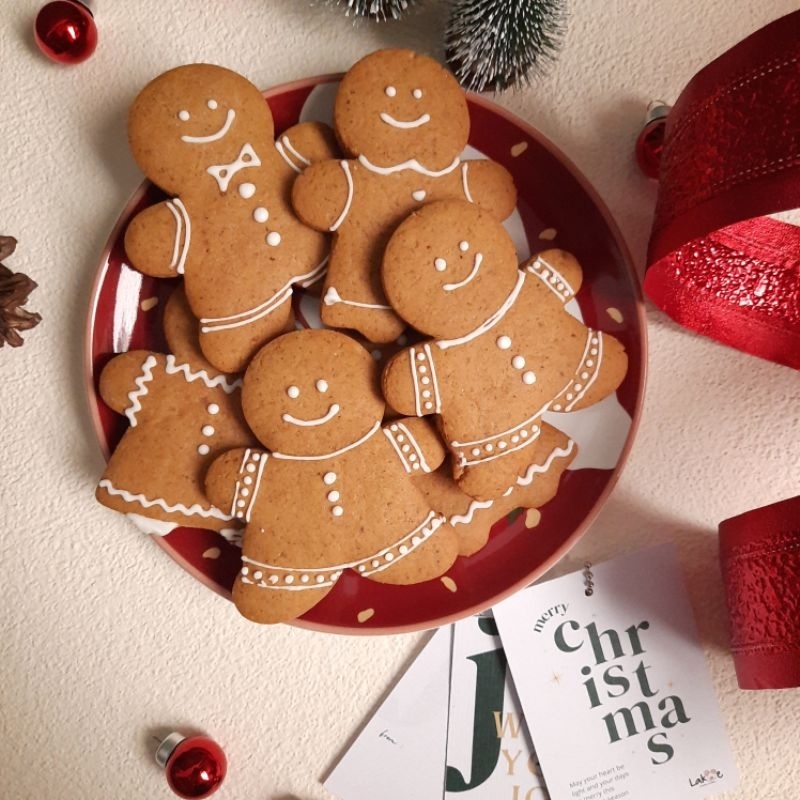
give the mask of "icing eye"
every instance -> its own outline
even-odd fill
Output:
[[[462,252],[466,252],[469,248],[469,243],[466,241],[461,241],[459,244],[459,250]]]
[[[415,99],[420,99],[423,95],[423,93],[421,89],[417,88],[412,91],[412,94]]]
[[[385,90],[385,94],[389,97],[394,97],[396,94],[396,88],[393,86],[387,86]]]
[[[190,113],[186,110],[182,110],[178,112],[178,118],[182,121],[188,121],[190,118]]]
[[[317,390],[321,393],[326,393],[329,387],[328,382],[323,379],[319,379],[321,380],[317,380],[315,385]]]
[[[287,388],[287,394],[290,398],[295,399],[300,396],[300,389],[296,386],[293,385]]]
[[[207,102],[207,106],[209,109],[214,110],[218,108],[218,104],[216,100],[210,98]]]
[[[440,257],[436,257],[434,261],[434,266],[437,272],[444,272],[447,266],[447,263],[445,259]]]

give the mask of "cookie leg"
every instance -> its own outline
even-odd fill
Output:
[[[295,590],[259,586],[258,583],[243,581],[241,574],[235,581],[232,592],[233,601],[240,613],[251,621],[264,624],[272,624],[291,621],[301,616],[312,608],[327,595],[332,587],[314,588]]]
[[[322,300],[320,316],[326,326],[356,330],[368,340],[377,343],[388,343],[396,340],[405,330],[405,324],[394,312],[388,304],[373,302],[363,302],[347,296],[343,296],[335,286],[329,285],[325,290]]]
[[[410,552],[400,558],[395,558],[388,567],[371,572],[362,574],[371,580],[381,583],[399,585],[405,585],[423,582],[443,575],[453,564],[458,555],[458,537],[450,525],[440,524],[434,533]]]
[[[201,319],[200,330],[200,346],[206,359],[222,372],[235,373],[243,371],[257,351],[266,343],[281,334],[293,329],[294,325],[294,318],[289,294],[279,305],[262,316],[258,316],[250,312],[212,319]]]

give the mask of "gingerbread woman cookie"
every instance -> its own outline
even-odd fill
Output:
[[[562,475],[577,455],[578,445],[562,432],[546,423],[542,423],[542,432],[531,448],[530,456],[532,460],[522,475],[517,476],[516,482],[497,498],[480,501],[464,493],[453,478],[453,471],[448,459],[434,472],[419,479],[418,484],[431,505],[442,512],[458,537],[460,557],[473,555],[485,546],[495,523],[518,507],[529,511],[543,507],[556,494]]]
[[[146,532],[165,535],[178,525],[215,530],[233,542],[239,537],[242,526],[234,515],[211,504],[204,492],[203,480],[206,469],[215,456],[228,449],[253,443],[254,439],[243,418],[241,407],[241,381],[214,371],[198,356],[196,322],[191,314],[180,286],[171,296],[164,311],[164,332],[172,354],[132,351],[115,356],[102,370],[99,391],[104,401],[114,410],[128,418],[130,426],[113,452],[96,490],[96,498],[103,505],[128,515]]]
[[[583,273],[575,257],[561,250],[544,251],[519,268],[513,243],[502,225],[477,206],[457,201],[442,201],[422,207],[399,226],[387,246],[381,271],[386,294],[396,311],[414,328],[433,338],[394,356],[384,369],[382,383],[387,402],[400,413],[420,416],[437,415],[440,429],[452,456],[454,476],[463,492],[481,501],[495,498],[514,485],[532,461],[533,446],[543,434],[542,416],[547,410],[565,412],[585,408],[613,393],[626,375],[627,357],[620,342],[610,335],[590,329],[563,308],[579,290]]]
[[[268,623],[288,621],[308,611],[329,592],[346,568],[374,581],[407,585],[442,575],[457,557],[457,538],[417,488],[411,477],[435,469],[444,457],[444,450],[431,426],[419,419],[401,419],[382,425],[384,402],[378,388],[378,370],[370,353],[347,335],[329,330],[304,330],[282,335],[258,352],[245,374],[242,401],[246,420],[266,449],[241,448],[221,456],[212,464],[206,479],[206,492],[212,501],[245,523],[242,569],[233,587],[233,599],[242,615],[254,621]]]
[[[336,151],[331,130],[318,123],[303,123],[288,130],[275,141],[272,114],[258,89],[241,75],[216,65],[194,64],[173,69],[152,80],[136,98],[129,113],[128,130],[132,154],[147,177],[172,197],[144,210],[132,220],[125,234],[125,250],[135,268],[154,277],[184,276],[189,305],[200,322],[200,345],[207,359],[222,372],[241,372],[255,351],[290,325],[292,287],[309,285],[324,274],[329,242],[326,236],[300,223],[290,207],[291,185],[298,173],[313,160],[332,158]]]
[[[372,342],[391,342],[405,327],[388,303],[379,280],[380,261],[385,243],[398,223],[421,204],[443,198],[462,198],[486,208],[501,221],[513,211],[517,197],[511,176],[501,165],[485,159],[463,160],[459,156],[469,140],[469,115],[466,96],[454,77],[435,60],[409,50],[382,50],[367,56],[348,69],[337,91],[334,108],[334,130],[348,159],[314,163],[295,182],[291,199],[298,216],[311,227],[333,233],[331,257],[323,293],[322,320],[327,326],[355,329]]]

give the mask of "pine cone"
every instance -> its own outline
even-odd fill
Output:
[[[22,306],[27,302],[29,294],[37,287],[36,283],[23,273],[15,273],[0,263],[0,348],[6,343],[13,347],[18,347],[24,344],[19,332],[33,328],[41,321],[40,315],[23,309]],[[0,262],[9,256],[15,251],[17,242],[12,236],[0,236]]]

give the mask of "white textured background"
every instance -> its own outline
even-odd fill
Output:
[[[226,748],[232,768],[219,798],[259,800],[311,800],[328,797],[318,780],[423,640],[423,634],[375,638],[337,637],[287,627],[261,628],[241,620],[231,605],[185,574],[127,521],[94,503],[92,494],[103,465],[86,410],[82,372],[83,327],[92,280],[105,239],[140,176],[126,149],[124,123],[127,106],[143,83],[169,67],[197,60],[214,61],[240,71],[263,88],[304,76],[345,70],[356,57],[383,45],[403,45],[440,55],[445,5],[434,0],[402,23],[352,25],[339,11],[303,0],[208,0],[99,2],[97,17],[102,42],[92,60],[71,69],[52,65],[35,50],[29,30],[39,2],[0,0],[0,232],[18,237],[18,252],[6,263],[40,282],[28,305],[45,318],[20,350],[0,349],[0,553],[0,796],[14,800],[51,797],[67,800],[170,797],[164,778],[152,762],[150,732],[177,727],[208,729]],[[715,530],[719,520],[800,492],[800,421],[797,372],[735,352],[686,332],[649,307],[649,387],[640,432],[620,483],[593,528],[557,571],[671,538],[679,545],[710,666],[742,775],[741,800],[795,797],[800,770],[797,737],[800,691],[741,692],[729,657]],[[498,97],[498,102],[537,126],[579,166],[608,203],[641,267],[656,190],[632,165],[631,154],[646,103],[655,96],[671,102],[698,68],[751,32],[798,6],[795,0],[574,0],[567,44],[550,76],[527,90]]]

